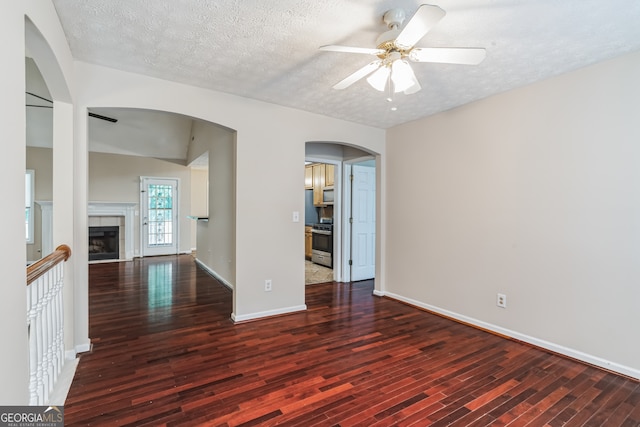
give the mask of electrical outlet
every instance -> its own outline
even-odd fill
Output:
[[[271,292],[272,290],[272,281],[271,279],[267,279],[266,281],[265,279],[265,286],[264,288],[265,292]]]
[[[497,299],[496,303],[498,307],[505,308],[507,307],[507,298],[505,294],[498,293],[497,295]]]

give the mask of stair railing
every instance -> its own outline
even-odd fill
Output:
[[[64,308],[63,299],[64,271],[63,264],[71,255],[71,249],[66,245],[59,245],[55,251],[33,264],[27,267],[27,329],[29,345],[29,381],[30,405],[45,405],[64,365]]]

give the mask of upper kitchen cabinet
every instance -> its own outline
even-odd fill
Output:
[[[323,206],[323,190],[325,186],[325,164],[312,164],[313,183],[314,205],[319,206]]]
[[[335,178],[335,166],[330,164],[318,163],[306,165],[305,172],[305,189],[313,189],[313,202],[314,206],[321,207],[333,204],[333,189]]]
[[[313,169],[312,165],[307,165],[305,168],[305,189],[313,189]]]
[[[335,174],[335,166],[332,164],[325,164],[325,187],[332,187],[334,186]]]

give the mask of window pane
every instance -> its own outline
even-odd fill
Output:
[[[29,244],[33,243],[34,235],[34,215],[33,211],[34,193],[34,187],[35,183],[34,176],[34,170],[26,170],[25,177],[25,220],[26,236],[26,240]]]
[[[25,207],[31,207],[32,201],[32,180],[33,174],[32,176],[32,171],[26,171],[25,178]]]
[[[148,216],[149,220],[148,227],[148,246],[168,246],[172,244],[173,240],[172,225],[173,213],[172,209],[173,203],[173,194],[171,185],[149,184],[148,189],[148,197],[149,203]]]

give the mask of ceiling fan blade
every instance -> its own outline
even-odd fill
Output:
[[[486,50],[483,48],[415,48],[411,50],[408,58],[415,62],[429,62],[442,63],[457,64],[476,65],[482,62],[486,56]]]
[[[344,89],[348,87],[359,80],[368,75],[380,67],[382,61],[376,60],[363,67],[336,84],[333,88],[340,90]]]
[[[107,121],[113,123],[115,123],[119,120],[117,119],[105,116],[90,112],[88,112],[88,116],[91,117]],[[38,95],[31,92],[25,91],[26,94],[37,98],[50,103],[53,104],[53,101]],[[25,106],[29,107],[52,108],[54,106],[38,105],[28,104]]]
[[[425,4],[420,6],[414,15],[402,30],[396,39],[395,44],[402,49],[408,49],[412,47],[437,23],[445,16],[446,12],[438,6]]]
[[[39,99],[47,102],[53,104],[53,101],[41,96],[31,92],[27,91],[25,91],[25,94],[28,95],[32,96]]]
[[[319,50],[336,52],[355,53],[376,55],[381,54],[385,52],[383,49],[354,47],[334,45],[327,45],[319,47]]]
[[[117,119],[105,116],[90,112],[88,112],[88,116],[91,117],[102,120],[107,121],[113,123],[115,123],[119,120]]]

